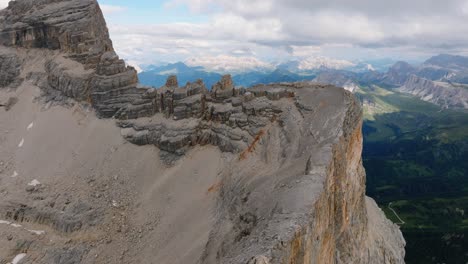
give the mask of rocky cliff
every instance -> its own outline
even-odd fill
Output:
[[[128,66],[114,53],[103,17],[96,0],[16,0],[0,13],[0,133],[0,238],[0,264],[20,259],[21,263],[387,263],[404,263],[404,240],[397,226],[390,222],[371,199],[365,197],[365,172],[362,166],[362,110],[353,95],[341,88],[303,83],[284,83],[237,90],[228,74],[209,91],[200,79],[180,87],[175,76],[169,78],[165,86],[157,90],[140,86],[134,69]]]
[[[402,87],[399,88],[400,91],[414,95],[425,101],[427,101],[438,105],[444,108],[457,109],[468,109],[468,88],[461,86],[457,86],[453,84],[444,82],[437,82],[422,78],[415,75],[411,75]]]

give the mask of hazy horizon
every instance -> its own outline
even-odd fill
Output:
[[[267,67],[272,64],[294,60],[301,60],[324,58],[338,64],[343,63],[388,59],[394,61],[403,60],[413,63],[419,63],[437,54],[468,55],[468,27],[461,27],[468,23],[468,0],[435,1],[419,0],[409,2],[401,0],[393,1],[382,1],[360,0],[354,1],[336,0],[328,1],[290,0],[159,0],[155,1],[145,0],[136,1],[122,0],[99,0],[100,4],[106,18],[114,45],[119,55],[130,64],[140,66],[144,65],[183,62],[208,68],[214,65],[224,64],[231,68],[242,67]],[[6,7],[8,0],[0,0],[0,8]]]

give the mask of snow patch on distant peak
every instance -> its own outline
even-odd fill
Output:
[[[332,69],[344,69],[344,68],[356,66],[356,64],[352,62],[345,60],[336,59],[320,56],[316,56],[318,57],[310,57],[300,61],[298,68],[301,70],[310,70],[323,68]]]
[[[374,67],[370,64],[367,64],[366,67],[368,71],[376,71]]]
[[[179,73],[178,69],[174,68],[175,69],[172,69],[164,71],[159,72],[158,74],[163,75],[175,75]]]
[[[226,55],[220,55],[216,56],[194,57],[188,59],[184,62],[189,66],[201,66],[210,71],[219,72],[243,72],[251,70],[266,69],[271,69],[274,67],[270,64],[262,61],[254,57],[238,57]]]

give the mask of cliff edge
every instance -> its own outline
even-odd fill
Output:
[[[362,110],[355,96],[341,88],[305,83],[284,83],[258,86],[247,89],[236,89],[228,74],[209,91],[200,79],[179,87],[176,76],[169,78],[165,86],[155,89],[139,85],[136,72],[115,54],[98,2],[93,0],[16,0],[0,13],[0,238],[0,263],[244,263],[248,264],[305,263],[404,263],[404,240],[397,226],[388,221],[373,200],[365,196],[365,172],[362,166]]]

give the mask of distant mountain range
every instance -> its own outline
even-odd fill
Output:
[[[382,71],[383,65],[388,65],[389,60],[371,63],[365,62],[354,63],[338,60],[329,60],[320,57],[302,61],[291,61],[279,64],[274,69],[252,70],[234,74],[233,79],[237,86],[249,87],[253,85],[280,82],[310,81],[333,84],[354,92],[358,90],[360,86],[376,85],[391,89],[397,89],[402,92],[411,94],[421,99],[438,105],[445,108],[468,109],[468,57],[449,55],[444,54],[432,57],[420,65],[415,66],[403,61],[396,62],[388,70]],[[199,78],[203,80],[208,88],[209,88],[222,78],[222,73],[210,71],[200,66],[189,66],[181,62],[162,66],[149,66],[139,74],[140,82],[148,86],[160,87],[164,85],[168,76],[176,74],[181,85],[187,82],[193,82]],[[374,65],[379,65],[380,70],[376,70]]]
[[[468,203],[467,173],[468,141],[468,58],[460,56],[439,55],[417,65],[402,61],[359,62],[343,67],[319,60],[315,66],[303,67],[300,61],[291,61],[279,64],[273,69],[256,69],[233,74],[235,85],[248,87],[256,84],[277,82],[308,81],[327,83],[342,87],[354,93],[363,106],[364,118],[363,130],[364,138],[363,162],[367,173],[367,193],[375,199],[390,219],[397,223],[405,222],[401,227],[407,242],[407,263],[465,263],[467,256],[463,253],[468,241],[467,237],[466,210]],[[221,78],[221,73],[214,73],[203,67],[190,67],[181,62],[162,66],[151,66],[139,75],[142,83],[159,87],[164,85],[167,77],[172,74],[177,74],[180,85],[200,77],[210,87]]]
[[[222,75],[221,73],[211,72],[204,70],[204,68],[199,66],[191,67],[181,62],[162,66],[153,66],[146,69],[148,70],[139,73],[139,79],[142,84],[159,88],[165,84],[167,78],[171,75],[176,75],[180,84],[182,85],[188,82],[192,82],[198,79],[202,79],[207,87],[210,88],[221,79]],[[278,68],[271,71],[248,71],[244,73],[240,73],[233,75],[233,80],[236,86],[240,86],[249,87],[253,85],[263,83],[286,82],[309,81],[314,79],[315,75],[311,72],[304,74],[295,73],[283,68]]]
[[[366,72],[371,70],[376,71],[385,71],[396,62],[390,59],[385,59],[362,62],[352,62],[344,60],[333,59],[325,57],[310,57],[302,60],[294,60],[278,63],[273,62],[268,64],[264,63],[260,64],[252,62],[243,64],[234,70],[233,65],[225,65],[226,63],[219,62],[219,66],[213,66],[213,62],[201,59],[196,60],[192,59],[185,63],[181,62],[176,63],[141,66],[142,70],[139,76],[142,83],[150,86],[159,87],[165,84],[165,80],[169,75],[174,74],[178,76],[179,83],[183,84],[188,81],[193,81],[197,78],[203,79],[208,88],[219,80],[220,76],[225,73],[232,73],[236,85],[246,87],[261,83],[284,82],[312,80],[316,77],[318,73],[329,70],[337,71],[342,70],[358,73]],[[218,61],[223,58],[217,58]]]

